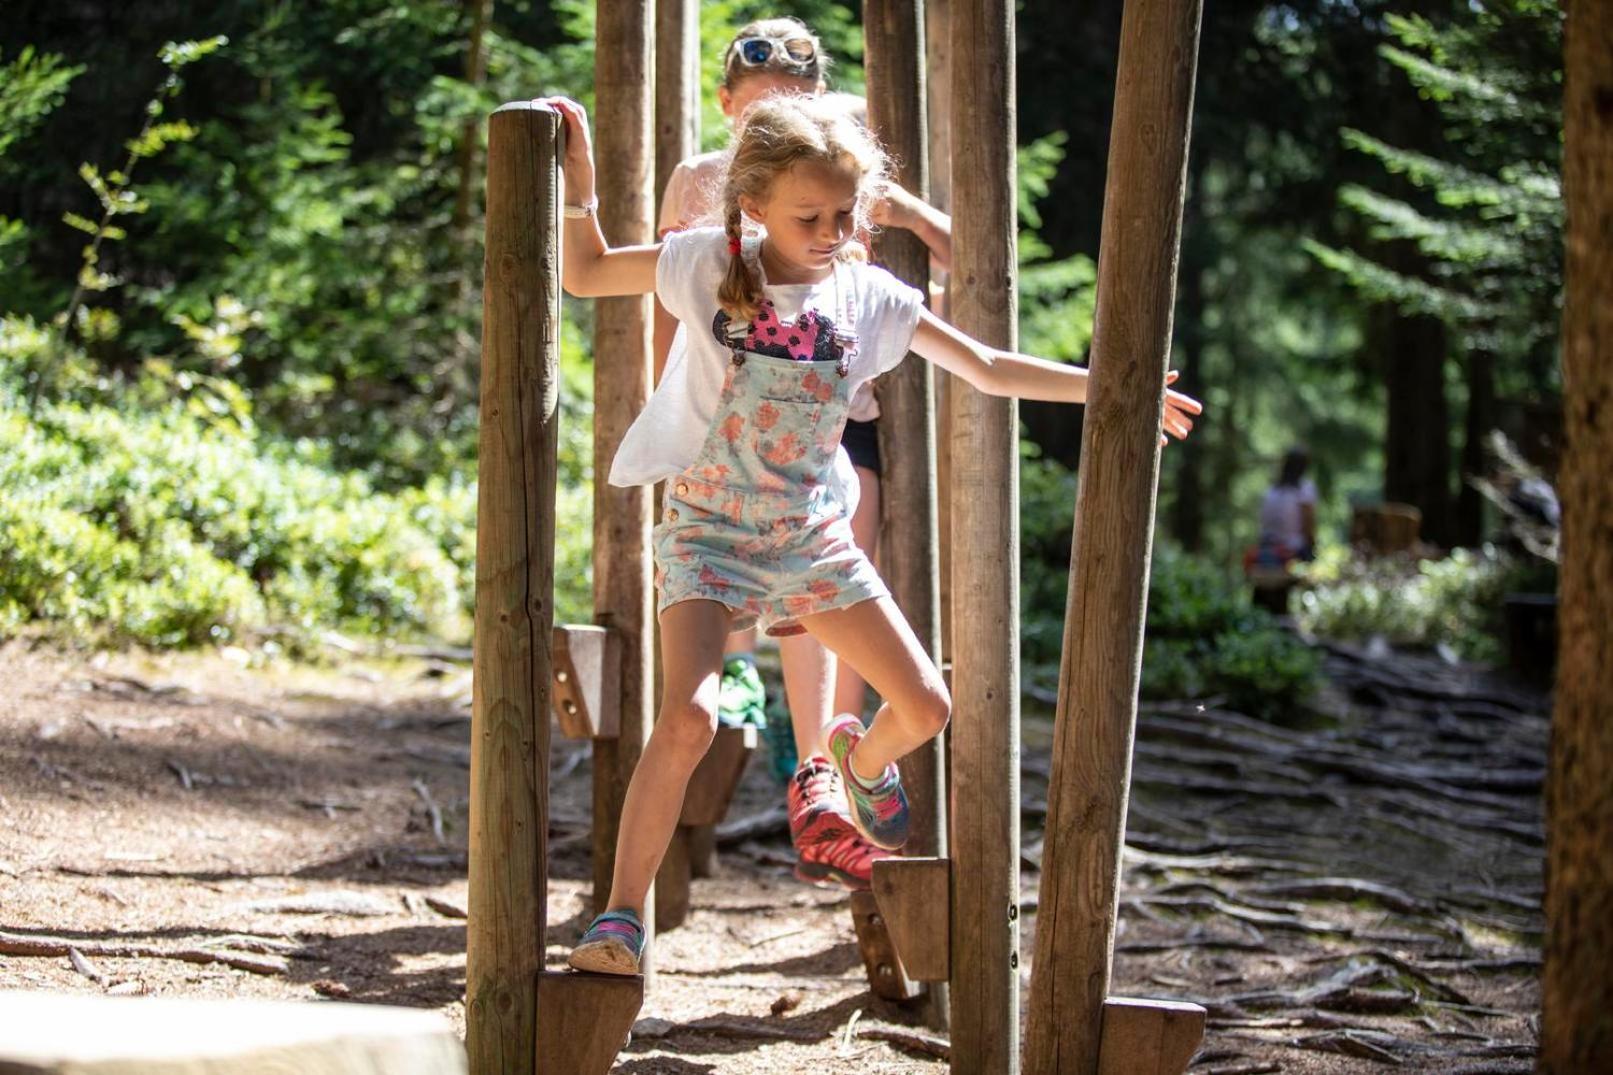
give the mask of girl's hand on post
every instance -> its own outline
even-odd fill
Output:
[[[561,96],[535,98],[532,104],[552,109],[562,117],[566,137],[563,167],[566,189],[566,203],[574,205],[587,205],[595,201],[595,173],[587,115],[583,106],[574,100]]]
[[[1162,422],[1163,433],[1184,440],[1195,426],[1191,416],[1202,414],[1203,406],[1198,400],[1168,388],[1179,379],[1179,371],[1172,370],[1167,373],[1165,381],[1166,389]],[[1168,443],[1168,437],[1161,435],[1161,445]]]

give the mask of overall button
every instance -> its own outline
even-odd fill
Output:
[[[675,508],[668,508],[666,515],[668,522],[676,522],[679,518],[679,511]]]
[[[676,484],[675,488],[677,495],[687,495],[689,491],[689,487],[687,483],[681,481]]]

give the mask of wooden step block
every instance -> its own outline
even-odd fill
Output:
[[[568,738],[616,738],[619,729],[620,653],[619,641],[607,628],[588,625],[556,625],[552,634],[553,680],[552,688],[553,709],[563,735]]]
[[[851,893],[851,908],[859,949],[862,955],[871,989],[875,995],[888,1000],[903,1001],[913,999],[921,994],[922,986],[904,972],[885,920],[871,892],[855,891]]]
[[[545,971],[539,974],[537,985],[537,1058],[535,1075],[607,1075],[625,1042],[641,1008],[644,995],[644,977]]]
[[[466,1052],[446,1018],[435,1012],[367,1004],[246,1000],[214,1000],[0,992],[0,1071],[8,1073],[94,1075],[460,1075],[467,1070]]]
[[[686,793],[679,823],[686,826],[714,826],[723,820],[751,755],[758,743],[757,728],[747,725],[735,728],[723,727],[718,729],[708,751],[691,776]]]
[[[907,976],[917,981],[947,981],[950,973],[950,863],[946,858],[887,858],[875,863],[872,882],[873,892]]]
[[[1104,1003],[1098,1067],[1099,1075],[1182,1075],[1202,1042],[1207,1010],[1196,1004],[1170,1000],[1110,997]]]

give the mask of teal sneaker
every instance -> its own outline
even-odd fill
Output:
[[[766,692],[761,678],[750,653],[732,655],[725,659],[719,690],[718,711],[718,723],[724,727],[741,727],[751,725],[761,729],[767,727]]]
[[[848,799],[850,819],[859,833],[874,846],[888,850],[897,850],[906,842],[909,832],[910,814],[897,767],[892,763],[878,781],[871,786],[853,771],[848,759],[865,731],[859,717],[848,713],[840,715],[827,730],[825,742],[839,772]]]
[[[631,909],[608,910],[595,918],[577,945],[568,956],[568,966],[580,971],[617,975],[635,975],[640,973],[640,963],[645,945],[645,931],[639,916]]]
[[[791,785],[798,767],[798,757],[793,724],[786,703],[780,698],[774,698],[768,706],[766,726],[762,729],[762,737],[766,742],[769,751],[770,771],[777,783],[787,787]]]

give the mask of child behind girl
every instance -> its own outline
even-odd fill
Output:
[[[839,109],[807,98],[779,97],[754,105],[736,139],[722,197],[722,227],[679,232],[662,244],[611,250],[598,229],[589,132],[582,106],[561,97],[542,100],[565,117],[567,221],[563,252],[563,286],[577,296],[636,295],[652,290],[687,329],[689,354],[680,376],[665,377],[618,449],[609,480],[622,486],[670,479],[654,544],[663,658],[662,708],[625,798],[610,899],[568,959],[576,970],[636,974],[642,952],[644,899],[676,826],[688,780],[712,739],[723,648],[729,629],[755,622],[776,636],[806,631],[858,670],[885,701],[868,730],[850,713],[828,726],[822,747],[839,772],[852,822],[869,843],[895,850],[907,840],[908,811],[895,761],[942,731],[950,717],[951,700],[939,674],[849,531],[857,484],[839,444],[850,400],[859,387],[914,352],[988,394],[1079,403],[1086,398],[1086,370],[987,347],[941,322],[924,309],[920,294],[880,269],[850,257],[849,245],[885,175],[885,160],[870,136]],[[1164,432],[1185,438],[1200,405],[1164,388]],[[744,235],[745,216],[762,226],[760,235]]]

